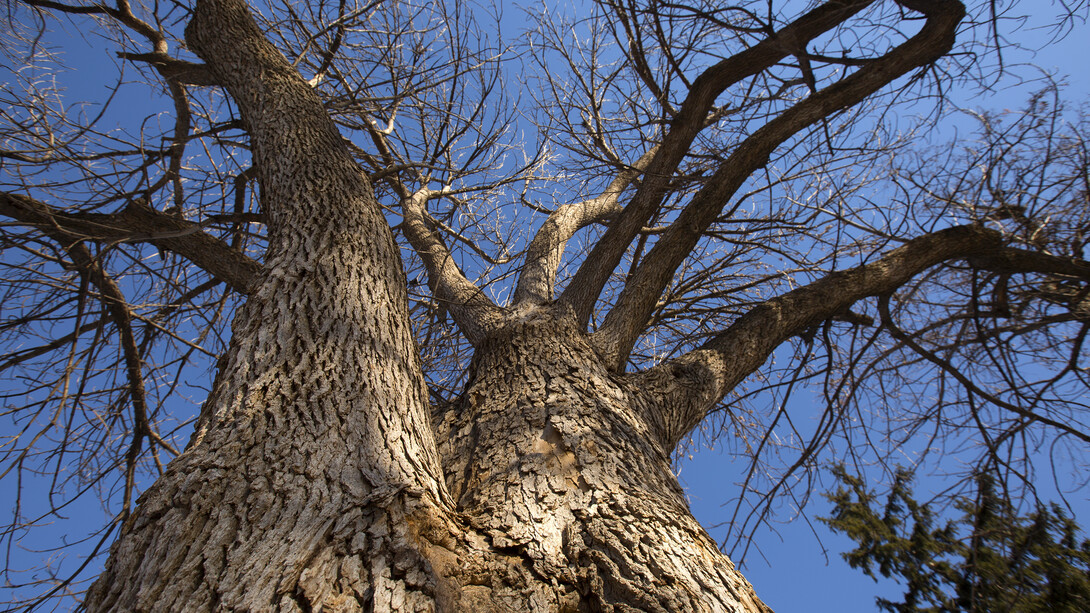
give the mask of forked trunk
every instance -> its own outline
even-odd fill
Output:
[[[658,405],[665,389],[648,389],[649,381],[611,375],[576,328],[574,314],[543,308],[531,311],[489,337],[475,355],[471,379],[459,401],[438,418],[438,437],[449,488],[472,527],[485,536],[494,551],[518,555],[534,583],[527,592],[545,591],[543,600],[526,610],[621,611],[757,611],[765,609],[749,585],[691,515],[651,413],[667,408]]]
[[[311,352],[299,347],[263,385],[233,391],[222,379],[209,403],[222,407],[244,402],[231,420],[207,416],[189,449],[144,496],[113,552],[108,570],[95,586],[88,604],[92,610],[145,611],[271,610],[299,611],[765,611],[748,584],[690,515],[650,414],[665,391],[607,373],[570,317],[540,308],[491,335],[478,351],[469,383],[458,402],[438,413],[437,431],[447,486],[426,487],[433,460],[427,452],[430,441],[415,441],[405,421],[420,398],[397,359],[345,354],[310,330]],[[307,326],[282,291],[279,322],[290,327]],[[223,373],[237,373],[239,349]],[[260,338],[279,338],[271,326]],[[340,307],[326,300],[327,315]]]
[[[230,345],[189,447],[145,493],[122,527],[103,574],[87,594],[86,607],[94,611],[761,611],[751,589],[690,515],[668,462],[669,437],[653,428],[669,390],[608,375],[569,314],[538,307],[487,333],[475,361],[476,371],[462,399],[439,417],[439,449],[409,322],[406,283],[397,246],[375,197],[314,92],[263,36],[239,0],[199,0],[186,35],[238,104],[253,146],[270,241],[261,278],[236,320]]]

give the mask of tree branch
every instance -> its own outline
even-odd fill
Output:
[[[443,195],[443,191],[424,188],[401,200],[404,221],[402,227],[406,238],[422,259],[427,270],[429,285],[435,298],[442,303],[471,344],[477,345],[490,330],[498,326],[504,311],[496,305],[473,283],[467,279],[454,261],[448,249],[433,230],[429,228],[426,219],[425,205],[428,200]]]
[[[155,68],[166,80],[173,80],[182,85],[205,86],[216,86],[221,84],[212,74],[206,65],[175,58],[165,53],[136,53],[118,52],[118,58],[148,63]]]
[[[972,267],[1005,274],[1018,273],[1037,273],[1067,275],[1090,281],[1090,263],[1084,261],[1010,247],[1005,247],[994,252],[970,258],[969,263]]]
[[[62,233],[68,243],[89,240],[99,242],[144,242],[180,255],[242,294],[248,294],[261,268],[259,263],[204,232],[199,225],[160,213],[145,205],[131,203],[118,213],[108,214],[80,213],[65,213],[35,199],[22,195],[0,192],[0,214],[48,232]]]
[[[824,3],[758,44],[710,67],[697,77],[654,158],[649,164],[643,182],[616,222],[612,224],[590,253],[559,298],[573,307],[580,325],[585,328],[597,299],[613,271],[620,262],[628,246],[650,219],[667,194],[673,176],[697,135],[706,125],[706,120],[718,96],[730,86],[759,73],[802,48],[810,41],[835,27],[871,4],[872,0],[839,0]]]
[[[655,145],[642,155],[635,163],[619,172],[607,188],[595,198],[576,203],[561,206],[549,216],[535,235],[527,250],[524,267],[519,279],[513,301],[514,309],[526,304],[542,304],[552,299],[555,286],[556,273],[567,242],[579,229],[610,216],[617,215],[621,210],[618,201],[621,194],[645,170],[660,148]]]
[[[67,233],[55,224],[43,224],[42,231],[61,246],[79,269],[80,273],[98,289],[100,298],[112,322],[118,331],[128,385],[128,394],[133,410],[133,424],[130,443],[126,456],[122,516],[127,516],[132,506],[132,497],[135,487],[135,473],[145,437],[170,448],[151,428],[145,387],[142,374],[143,362],[132,328],[132,313],[121,290],[79,237]]]
[[[926,269],[945,261],[993,253],[1001,247],[1002,235],[975,224],[949,228],[918,237],[893,250],[874,262],[841,272],[833,272],[819,280],[757,305],[698,349],[644,372],[668,370],[683,380],[682,388],[703,402],[678,402],[663,407],[680,407],[684,413],[662,416],[659,421],[671,429],[662,436],[664,440],[676,442],[700,422],[708,412],[733,388],[762,365],[776,348],[788,339],[842,312],[859,300],[892,292]]]
[[[644,259],[626,284],[615,305],[593,337],[595,346],[614,369],[621,370],[636,340],[644,329],[657,301],[677,270],[707,229],[721,213],[723,207],[751,174],[766,163],[772,151],[794,134],[840,110],[856,104],[882,87],[913,70],[937,60],[952,47],[957,26],[964,14],[964,7],[956,0],[930,0],[916,4],[925,5],[927,20],[920,32],[882,57],[788,109],[743,141],[719,167],[711,179],[694,197]]]

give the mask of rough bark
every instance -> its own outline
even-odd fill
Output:
[[[439,414],[437,424],[448,485],[461,511],[496,551],[511,551],[522,558],[542,594],[528,594],[532,610],[647,611],[767,611],[746,581],[690,514],[682,491],[670,467],[671,442],[665,441],[659,414],[672,412],[684,395],[673,377],[613,377],[589,346],[570,309],[535,308],[489,336],[475,355],[471,378],[459,402]]]
[[[535,234],[524,257],[525,261],[512,301],[514,308],[518,309],[525,305],[540,305],[552,300],[556,281],[556,274],[568,240],[580,229],[588,225],[619,214],[623,209],[618,203],[621,195],[645,170],[658,151],[659,146],[653,146],[632,165],[621,170],[602,193],[595,198],[576,203],[564,205],[552,212]]]
[[[193,48],[206,59],[238,103],[252,138],[270,236],[264,272],[236,320],[228,354],[189,448],[143,496],[135,513],[126,520],[104,573],[89,593],[86,606],[93,610],[430,610],[442,589],[434,571],[442,558],[419,536],[445,517],[438,459],[429,423],[425,390],[408,321],[405,282],[396,245],[368,185],[312,91],[262,36],[241,2],[199,2],[188,32]]]
[[[441,462],[408,318],[406,283],[396,245],[364,174],[357,167],[314,93],[260,33],[241,2],[201,0],[187,32],[190,44],[238,104],[252,141],[269,231],[267,260],[234,324],[232,341],[189,447],[145,493],[123,525],[101,578],[90,588],[85,605],[92,611],[576,611],[763,611],[752,590],[690,515],[669,466],[667,451],[647,416],[655,400],[631,382],[611,379],[576,328],[571,311],[538,310],[484,333],[475,379],[458,405],[443,415],[444,458]]]
[[[404,217],[403,229],[406,237],[423,260],[428,271],[429,285],[434,296],[452,316],[459,329],[469,342],[475,345],[480,342],[488,328],[496,326],[503,312],[475,285],[467,279],[455,263],[449,251],[437,234],[429,227],[425,217],[425,205],[428,199],[439,196],[443,192],[423,189],[402,200],[402,209]]]
[[[197,0],[186,38],[203,65],[170,58],[163,34],[134,15],[127,4],[71,7],[33,0],[28,4],[67,12],[109,15],[152,43],[152,53],[123,53],[126,60],[148,62],[166,78],[178,113],[169,171],[181,185],[182,144],[192,129],[184,84],[225,87],[252,142],[253,167],[236,178],[236,188],[257,177],[269,246],[261,265],[189,223],[134,202],[111,214],[65,212],[23,195],[0,193],[0,213],[32,227],[61,245],[99,296],[120,336],[134,415],[128,482],[144,439],[166,446],[147,422],[141,360],[124,295],[83,242],[137,241],[172,250],[248,297],[189,445],[123,520],[104,572],[84,601],[92,611],[768,611],[753,589],[692,517],[669,460],[680,441],[780,344],[868,297],[878,296],[882,323],[896,339],[944,369],[947,363],[899,329],[888,308],[888,295],[920,272],[945,261],[967,259],[973,268],[1090,278],[1090,263],[1004,247],[1002,235],[979,224],[937,231],[911,240],[876,260],[764,301],[695,350],[641,372],[623,374],[626,358],[668,282],[741,184],[793,135],[947,52],[963,10],[956,0],[897,0],[928,18],[918,35],[781,113],[738,145],[639,261],[597,334],[587,334],[587,321],[609,276],[672,191],[671,182],[703,128],[717,121],[716,100],[729,88],[795,54],[802,63],[808,44],[871,5],[874,0],[828,0],[761,42],[704,70],[696,79],[661,141],[628,167],[616,159],[617,175],[598,197],[557,208],[531,240],[510,309],[491,302],[458,268],[427,210],[427,201],[446,192],[422,187],[413,193],[394,179],[404,218],[400,228],[427,268],[432,296],[443,303],[476,352],[466,388],[452,404],[431,407],[410,328],[405,272],[385,214],[318,96],[256,26],[243,0]],[[560,297],[554,301],[557,270],[568,242],[580,228],[609,218],[612,223]],[[996,398],[989,401],[1087,441],[1088,436]],[[1083,292],[1065,298],[1074,318],[1086,319],[1090,302]],[[988,393],[953,371],[960,384],[985,399]],[[387,162],[394,163],[377,129],[371,133]],[[643,65],[640,77],[668,105]]]

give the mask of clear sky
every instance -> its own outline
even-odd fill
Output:
[[[797,521],[778,525],[776,533],[761,529],[756,535],[756,549],[751,551],[742,569],[762,598],[778,611],[845,612],[874,610],[874,595],[884,588],[886,595],[898,595],[897,587],[887,582],[879,585],[861,573],[850,569],[838,556],[852,545],[846,538],[831,534],[815,517],[825,514],[829,507],[818,497],[806,511],[811,521]],[[716,449],[703,449],[682,464],[681,479],[689,494],[694,514],[720,539],[724,531],[710,526],[725,521],[727,510],[723,505],[734,499],[743,464]],[[1011,64],[1034,63],[1068,80],[1067,99],[1074,103],[1090,100],[1090,84],[1085,63],[1090,54],[1090,38],[1084,25],[1078,30],[1035,56],[1027,51],[1010,51],[1006,60]],[[80,69],[68,75],[66,82],[73,100],[83,91],[102,92],[116,77],[112,45],[93,35],[82,41],[72,25],[67,32],[51,34],[48,42],[67,46],[67,61]],[[986,97],[963,100],[962,105],[989,110],[1018,109],[1035,86],[1013,80]],[[92,507],[72,509],[71,519],[59,523],[47,533],[41,533],[36,543],[26,542],[27,547],[36,548],[51,540],[78,533],[79,522],[99,522],[102,512]],[[1028,47],[1043,47],[1051,33],[1028,24],[1018,34],[1020,43]],[[155,108],[155,102],[141,89],[134,87],[130,107],[134,113],[146,106]],[[1082,495],[1076,517],[1084,526],[1090,522],[1090,505]],[[808,411],[813,411],[800,396],[791,410],[805,420]],[[37,561],[44,553],[16,552],[15,560]],[[0,82],[5,78],[14,67],[0,67]],[[519,20],[518,11],[508,10],[505,19]],[[1030,75],[1033,71],[1018,69],[1013,74]],[[785,508],[783,520],[791,516],[790,508]],[[5,480],[2,487],[10,487],[10,480]]]

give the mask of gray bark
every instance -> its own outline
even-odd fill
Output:
[[[242,2],[201,0],[187,31],[189,42],[236,101],[250,134],[270,233],[265,264],[234,324],[232,341],[189,447],[144,494],[122,527],[103,574],[87,593],[86,608],[95,611],[577,611],[760,611],[765,607],[688,512],[651,414],[663,407],[633,381],[612,378],[590,350],[570,310],[533,309],[481,332],[477,373],[461,402],[441,415],[442,459],[431,424],[426,392],[409,324],[405,280],[395,242],[370,188],[314,93],[258,30]]]
[[[542,596],[530,595],[531,610],[766,611],[746,581],[691,515],[668,459],[674,445],[665,438],[658,415],[669,412],[684,396],[673,377],[613,376],[590,347],[572,311],[545,307],[531,310],[491,335],[477,350],[470,381],[459,401],[436,416],[447,483],[460,509],[495,551],[515,552],[540,588],[552,585]]]

